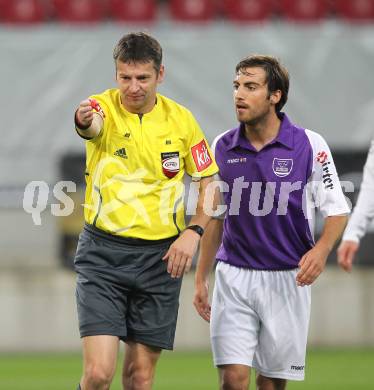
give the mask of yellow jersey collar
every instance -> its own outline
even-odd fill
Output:
[[[156,94],[156,100],[155,104],[153,108],[150,112],[141,115],[132,113],[127,110],[126,109],[122,104],[120,94],[118,90],[118,95],[117,100],[121,110],[124,114],[124,115],[130,119],[137,119],[141,118],[142,122],[145,119],[155,121],[162,120],[164,115],[163,116],[162,104],[163,106],[162,97],[160,94]]]

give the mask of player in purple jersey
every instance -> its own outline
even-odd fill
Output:
[[[216,218],[210,221],[202,241],[196,274],[194,306],[205,321],[210,321],[213,357],[219,372],[220,389],[248,390],[251,366],[257,371],[257,385],[260,390],[285,390],[287,380],[304,380],[305,354],[310,312],[310,286],[324,269],[327,257],[345,227],[349,209],[341,188],[329,147],[321,136],[314,132],[294,125],[281,110],[287,101],[289,78],[287,70],[273,57],[256,55],[245,58],[237,65],[233,96],[239,126],[218,136],[212,145],[220,172],[217,178],[223,198],[216,211]],[[315,207],[321,212],[325,222],[321,236],[316,243],[313,236]],[[209,275],[217,258],[214,294],[211,308],[208,301]]]

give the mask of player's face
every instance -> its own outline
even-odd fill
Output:
[[[163,81],[164,69],[162,65],[159,72],[155,70],[153,61],[145,63],[139,62],[125,63],[117,60],[116,67],[116,79],[120,92],[122,105],[130,112],[135,113],[146,113],[152,110],[156,99],[157,85]]]
[[[272,104],[270,98],[266,81],[266,74],[263,68],[257,67],[251,67],[239,71],[233,82],[234,91],[233,93],[237,119],[241,122],[251,125],[258,123],[267,116],[270,112]]]

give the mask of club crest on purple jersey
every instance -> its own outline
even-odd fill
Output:
[[[275,158],[274,157],[272,166],[274,174],[279,177],[283,177],[287,176],[291,173],[293,166],[293,159],[285,159]]]

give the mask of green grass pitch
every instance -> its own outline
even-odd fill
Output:
[[[0,354],[0,390],[75,390],[81,373],[81,358],[79,354],[12,354],[8,355]],[[327,350],[313,350],[308,353],[306,380],[302,382],[290,382],[288,390],[374,390],[374,349]],[[217,378],[216,371],[211,362],[211,356],[209,352],[182,353],[178,352],[165,352],[158,365],[154,390],[217,390]],[[110,390],[121,390],[119,369]],[[251,390],[256,388],[252,385]]]

